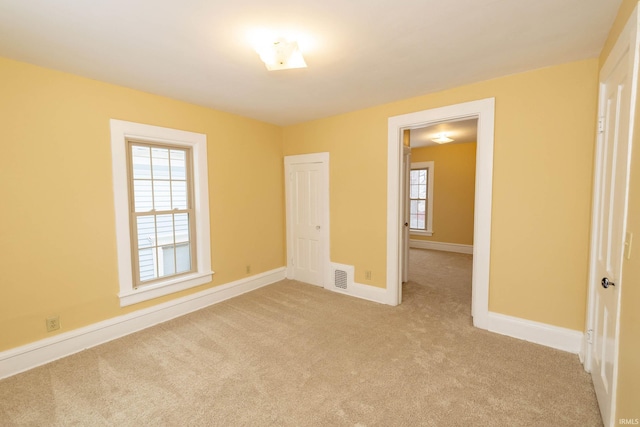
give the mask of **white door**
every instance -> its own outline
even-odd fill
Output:
[[[594,202],[591,250],[590,297],[590,315],[592,342],[590,349],[590,369],[603,421],[605,426],[614,425],[617,376],[620,295],[622,284],[622,261],[624,254],[624,238],[626,218],[630,148],[635,98],[636,65],[635,30],[633,25],[634,30],[625,32],[603,68],[600,75],[599,123],[594,191]]]
[[[289,156],[285,158],[285,171],[287,179],[287,227],[288,277],[303,282],[320,286],[325,286],[329,261],[328,250],[328,156],[318,155],[306,155],[302,156]]]

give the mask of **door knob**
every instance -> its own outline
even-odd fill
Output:
[[[608,281],[610,280],[606,277],[603,277],[601,281],[601,285],[606,289],[607,288],[610,286],[615,286],[615,283]]]
[[[404,225],[406,227],[409,225],[408,222],[405,222]]]

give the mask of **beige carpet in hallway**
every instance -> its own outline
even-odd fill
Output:
[[[1,381],[0,386],[0,426],[11,426],[445,426],[601,426],[598,410],[589,375],[583,371],[577,356],[472,328],[470,314],[470,256],[412,249],[412,275],[404,290],[404,304],[395,308],[333,293],[314,286],[286,280],[225,302]]]

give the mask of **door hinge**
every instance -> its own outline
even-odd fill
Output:
[[[586,333],[587,337],[587,340],[588,344],[593,344],[593,329],[588,329]]]
[[[604,133],[605,123],[605,119],[603,116],[598,118],[598,133],[600,134]]]

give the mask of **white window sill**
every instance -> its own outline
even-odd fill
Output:
[[[152,284],[148,286],[142,286],[128,292],[119,294],[120,302],[120,306],[122,307],[134,304],[194,287],[200,285],[208,283],[212,281],[213,271],[207,272],[198,272],[193,274],[171,278],[165,281]]]
[[[416,230],[410,229],[410,235],[423,236],[427,236],[429,237],[433,235],[433,232],[430,230],[423,230],[425,231],[420,230]]]

